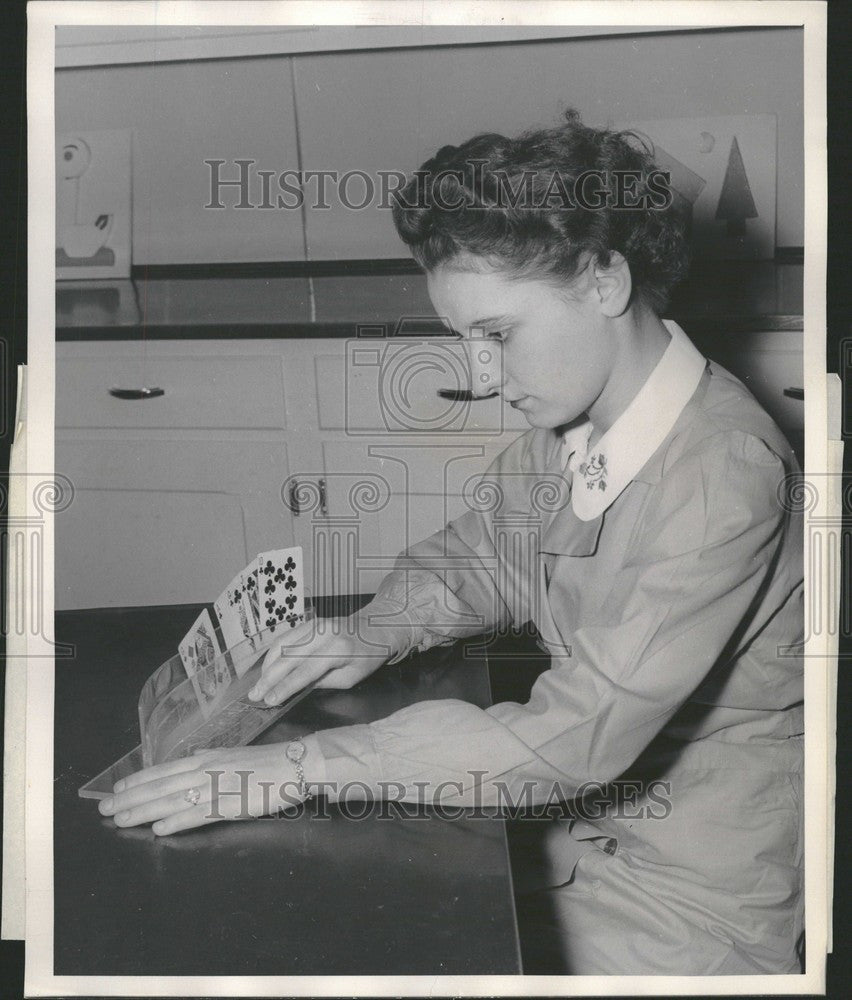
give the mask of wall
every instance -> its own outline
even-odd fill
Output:
[[[424,49],[413,57],[411,52],[328,54],[299,57],[296,61],[296,86],[305,166],[310,168],[412,171],[444,143],[458,144],[477,132],[496,131],[511,134],[529,127],[556,122],[566,106],[574,105],[589,124],[677,117],[771,113],[778,115],[777,246],[803,246],[803,210],[802,33],[798,28],[689,33],[444,49]],[[333,256],[332,248],[339,245],[343,256],[371,256],[355,250],[372,228],[365,226],[368,212],[314,212],[307,219],[309,255],[318,258]],[[385,230],[381,241],[391,247],[395,238],[389,211],[374,223]]]
[[[137,131],[134,158],[134,262],[301,259],[306,234],[309,256],[406,256],[386,212],[369,220],[366,214],[311,213],[305,235],[301,218],[291,211],[204,212],[206,157],[255,157],[259,167],[279,171],[295,167],[297,126],[305,167],[414,170],[439,144],[460,142],[477,131],[510,131],[555,121],[566,104],[575,105],[588,123],[706,115],[773,113],[778,116],[778,246],[803,245],[802,31],[796,28],[710,31],[490,45],[287,56],[135,66],[99,67],[57,70],[56,121],[58,130],[134,127]],[[298,119],[294,116],[290,60],[294,62]]]

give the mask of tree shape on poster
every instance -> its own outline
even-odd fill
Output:
[[[758,217],[736,136],[734,136],[732,143],[724,180],[714,218],[727,222],[727,234],[732,237],[744,237],[746,233],[746,219]]]
[[[683,220],[687,237],[691,234],[693,222],[693,210],[694,204],[706,185],[706,180],[659,145],[655,143],[654,160],[657,168],[669,174],[670,188],[676,210]]]

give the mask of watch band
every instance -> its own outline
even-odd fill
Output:
[[[285,751],[287,758],[294,764],[298,780],[298,791],[300,797],[303,802],[314,797],[308,788],[302,762],[307,753],[307,749],[301,738],[294,738],[288,744]]]

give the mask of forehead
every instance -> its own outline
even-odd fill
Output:
[[[541,294],[542,283],[525,279],[511,279],[502,273],[494,271],[483,272],[441,267],[427,273],[427,286],[430,297],[439,315],[447,317],[455,328],[462,331],[473,325],[486,325],[486,320],[506,318],[524,313],[531,307],[537,294]]]

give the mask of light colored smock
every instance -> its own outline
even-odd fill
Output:
[[[552,659],[525,704],[503,703],[484,710],[454,699],[419,703],[375,723],[322,731],[310,738],[313,776],[338,783],[363,782],[377,795],[387,794],[380,781],[404,786],[404,800],[429,800],[438,786],[443,804],[552,803],[556,794],[568,801],[620,778],[641,781],[626,809],[600,809],[587,817],[538,823],[546,847],[541,877],[556,923],[566,971],[575,973],[722,974],[800,971],[796,951],[802,927],[802,657],[803,621],[802,516],[786,500],[797,461],[779,429],[735,377],[701,356],[676,324],[665,322],[673,340],[629,408],[585,455],[589,423],[561,435],[545,428],[526,431],[495,460],[476,494],[480,505],[403,554],[369,609],[410,625],[410,650],[533,620]]]

